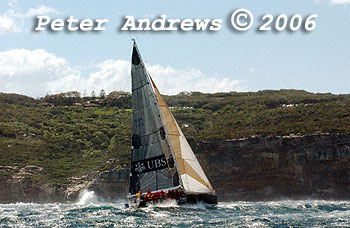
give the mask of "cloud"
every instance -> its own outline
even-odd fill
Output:
[[[11,33],[20,32],[20,30],[18,26],[16,24],[15,19],[6,15],[0,15],[0,35]]]
[[[8,51],[0,52],[0,91],[5,92],[11,92],[28,95],[36,97],[45,95],[49,91],[53,90],[51,83],[56,82],[57,84],[64,79],[66,81],[73,78],[79,78],[79,74],[80,72],[70,67],[68,63],[64,58],[60,58],[42,49],[31,50],[21,49],[13,49]],[[75,84],[67,84],[62,85],[62,89],[73,89]]]
[[[80,92],[86,91],[90,92],[94,90],[98,93],[102,88],[108,93],[116,90],[129,91],[131,86],[130,71],[130,62],[126,60],[117,60],[109,59],[86,69],[82,70],[82,67],[75,66],[71,66],[66,59],[57,56],[42,49],[31,50],[23,49],[14,49],[6,51],[0,52],[0,91],[23,94],[35,97],[45,96],[48,92],[50,94],[76,90]],[[240,91],[245,90],[242,82],[225,77],[210,77],[204,74],[199,69],[181,70],[177,70],[169,66],[151,65],[146,66],[162,94],[176,94],[183,91],[217,92]]]
[[[8,3],[8,5],[12,8],[15,6],[18,1],[19,0],[9,0]]]
[[[36,8],[31,8],[25,13],[18,12],[14,10],[14,6],[16,5],[17,1],[18,0],[11,0],[13,1],[8,1],[8,5],[11,7],[5,13],[1,14],[0,15],[0,35],[1,35],[20,32],[24,30],[23,28],[27,25],[26,21],[31,17],[42,14],[46,15],[51,14],[58,14],[59,12],[58,10],[47,6],[41,5]]]
[[[22,14],[21,13],[17,13],[14,15],[18,18],[25,18],[32,17],[38,15],[59,14],[58,13],[60,12],[57,9],[45,6],[46,5],[41,5],[36,8],[30,8],[26,13]]]
[[[189,70],[176,70],[169,66],[166,67],[158,65],[151,66],[147,66],[150,73],[161,93],[168,94],[176,94],[183,91],[196,91],[212,93],[217,92],[242,91],[244,90],[243,86],[241,81],[235,80],[225,77],[214,76],[216,77],[210,77],[204,74],[199,70],[194,68]]]
[[[130,65],[129,61],[123,60],[116,60],[108,59],[101,63],[96,65],[96,71],[91,73],[89,77],[86,81],[85,85],[88,91],[94,90],[99,91],[103,88],[106,92],[110,92],[118,90],[125,91],[131,91],[130,83],[131,85],[130,72]]]
[[[350,4],[350,0],[331,0],[330,3],[332,5],[341,5]]]

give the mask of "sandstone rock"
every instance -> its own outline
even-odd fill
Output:
[[[35,174],[40,173],[43,169],[42,167],[31,165],[27,166],[26,166],[20,169],[19,172],[14,175],[13,176],[14,179],[20,180],[31,176]]]
[[[328,134],[318,134],[302,136],[299,134],[280,137],[257,137],[245,139],[205,142],[199,143],[194,150],[199,152],[196,155],[217,192],[219,200],[268,200],[286,198],[298,199],[311,197],[329,199],[350,199],[349,191],[350,187],[350,135]]]
[[[303,136],[299,134],[279,137],[274,136],[266,137],[255,136],[251,138],[194,142],[192,146],[199,161],[217,193],[219,200],[225,201],[232,200],[260,200],[317,198],[350,200],[350,135],[332,134],[316,134]],[[36,166],[26,166],[12,176],[2,176],[1,173],[7,173],[16,172],[17,167],[9,166],[0,166],[0,203],[21,202],[54,202],[75,201],[83,189],[93,190],[97,195],[109,200],[114,200],[120,198],[124,199],[128,191],[129,170],[125,168],[118,168],[109,171],[95,172],[79,177],[70,177],[71,184],[67,185],[61,184],[52,184],[29,180],[30,176],[41,172],[43,168]]]

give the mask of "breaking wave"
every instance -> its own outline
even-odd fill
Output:
[[[0,227],[145,227],[257,227],[350,227],[350,201],[337,201],[305,200],[295,201],[291,200],[267,202],[223,202],[216,206],[210,206],[202,204],[180,206],[170,203],[166,205],[156,205],[142,209],[130,208],[126,209],[123,201],[111,203],[100,201],[92,191],[85,191],[80,194],[79,200],[75,203],[69,204],[38,204],[28,203],[6,204],[0,204]]]
[[[81,191],[78,198],[77,205],[82,205],[97,204],[99,201],[94,191],[90,191],[85,189]]]

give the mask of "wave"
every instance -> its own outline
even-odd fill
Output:
[[[79,205],[86,205],[95,204],[99,203],[99,200],[97,196],[94,191],[90,191],[86,189],[83,189],[79,194],[78,200],[76,204]]]
[[[149,227],[259,227],[350,227],[350,201],[303,200],[292,200],[261,202],[221,202],[216,206],[209,206],[205,204],[183,205],[179,206],[174,202],[168,202],[163,205],[155,205],[142,209],[125,209],[124,205],[125,201],[111,202],[106,202],[96,196],[95,192],[86,190],[81,192],[78,200],[74,203],[50,204],[16,203],[18,204],[0,204],[0,227],[74,227],[78,226],[83,227],[113,227],[113,226],[124,227],[130,226]]]

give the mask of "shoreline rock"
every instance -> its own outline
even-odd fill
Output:
[[[201,141],[193,144],[193,148],[199,161],[217,193],[219,201],[259,201],[289,199],[327,199],[346,200],[350,199],[350,144],[350,135],[344,134],[316,134],[302,136],[298,135],[262,137],[256,136],[240,139]],[[42,168],[37,166],[27,166],[17,171],[17,167],[11,166],[0,166],[0,203],[31,202],[41,203],[54,202],[75,202],[83,189],[94,191],[96,195],[108,201],[124,199],[127,193],[129,173],[128,169],[117,169],[100,172],[93,172],[85,176],[69,178],[71,184],[55,184],[45,183],[39,180],[35,181],[27,178],[34,174],[42,172]]]
[[[315,198],[320,199],[350,199],[349,191],[350,187],[350,135],[334,134],[315,134],[302,136],[298,135],[269,137],[253,137],[242,140],[230,140],[201,142],[195,145],[196,155],[212,184],[217,191],[219,200],[245,200],[250,201],[263,200]]]

